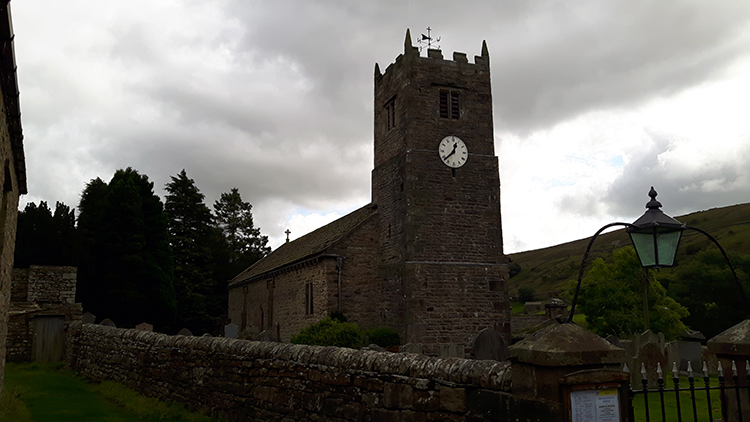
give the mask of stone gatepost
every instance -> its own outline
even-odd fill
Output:
[[[511,364],[512,392],[520,403],[543,403],[549,410],[550,420],[562,422],[580,422],[594,420],[629,421],[628,402],[629,373],[622,370],[626,357],[624,349],[614,346],[602,338],[575,324],[565,323],[548,326],[509,348],[508,353]],[[531,410],[534,405],[520,405]],[[524,409],[518,409],[521,413],[525,413]]]
[[[721,365],[726,385],[734,387],[736,382],[740,387],[740,404],[743,416],[750,415],[750,401],[748,397],[748,372],[746,368],[750,359],[750,320],[745,320],[710,339],[707,343],[708,352],[715,355]],[[737,395],[734,388],[727,388],[725,396],[722,400],[722,412],[725,421],[730,422],[739,421],[740,410],[738,406]],[[736,381],[734,377],[733,362],[736,369]]]

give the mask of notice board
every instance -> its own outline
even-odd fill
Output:
[[[620,422],[620,401],[618,389],[614,388],[603,389],[583,390],[571,391],[570,395],[570,399],[572,415],[572,422]]]

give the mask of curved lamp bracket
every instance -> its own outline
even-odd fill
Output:
[[[599,229],[590,240],[588,244],[581,263],[575,292],[568,320],[562,322],[572,323],[579,294],[586,263],[593,243],[600,234],[606,229],[617,226],[622,226],[633,229],[639,228],[631,223],[614,222],[606,225]],[[705,235],[718,247],[725,259],[733,275],[748,312],[750,312],[750,305],[738,278],[735,270],[731,263],[725,250],[714,237],[707,232],[701,229],[693,227],[685,226],[684,228],[688,230],[695,230]]]

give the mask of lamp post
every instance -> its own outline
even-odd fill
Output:
[[[750,311],[750,305],[733,267],[725,251],[715,238],[708,233],[698,228],[690,227],[667,215],[660,210],[662,204],[656,200],[657,193],[652,185],[649,195],[651,199],[646,205],[647,211],[641,217],[631,224],[618,222],[607,224],[596,232],[589,242],[581,263],[575,293],[567,323],[572,322],[579,293],[587,258],[594,240],[606,229],[616,226],[625,226],[630,237],[643,268],[661,268],[674,266],[676,253],[683,230],[695,230],[707,236],[720,250],[733,274],[734,278],[747,309]]]

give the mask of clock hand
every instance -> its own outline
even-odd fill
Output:
[[[453,155],[456,151],[457,145],[457,143],[455,143],[451,152],[447,155],[443,157],[444,160],[448,158]]]

